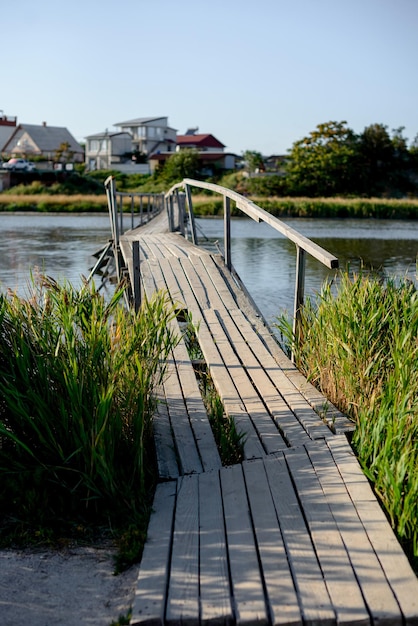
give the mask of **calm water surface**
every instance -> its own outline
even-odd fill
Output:
[[[80,284],[82,275],[87,276],[95,260],[92,255],[106,243],[111,235],[108,215],[56,215],[40,214],[18,215],[2,214],[0,218],[0,248],[1,252],[0,283],[2,290],[9,288],[25,292],[31,272],[36,268],[60,280],[65,278],[76,285]],[[364,265],[388,274],[415,279],[418,248],[418,221],[366,220],[331,220],[292,218],[284,221],[339,258],[341,267],[359,268]],[[232,220],[232,263],[263,314],[269,320],[283,310],[292,311],[295,274],[295,245],[267,225],[243,218]],[[203,218],[197,220],[197,233],[200,241],[212,246],[216,242],[223,248],[223,220]],[[335,274],[308,256],[306,271],[306,294],[318,292],[324,279]]]
[[[339,259],[341,268],[350,267],[353,271],[365,267],[378,270],[383,274],[408,278],[416,281],[416,261],[418,250],[418,221],[368,220],[345,219],[341,220],[298,218],[282,219],[297,231],[313,240]],[[232,263],[265,317],[269,320],[283,310],[293,311],[296,251],[295,245],[265,223],[257,223],[249,219],[238,218],[233,221],[231,229],[232,237],[231,247]],[[336,274],[308,255],[306,264],[305,291],[308,296],[317,293],[326,278],[331,278]],[[218,241],[223,246],[223,220],[199,219],[198,232],[203,239],[203,232],[211,242]]]

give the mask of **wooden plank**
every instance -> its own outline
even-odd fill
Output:
[[[196,299],[199,304],[200,308],[205,309],[210,307],[211,305],[210,301],[208,297],[207,289],[205,285],[200,278],[191,260],[187,258],[188,259],[181,259],[180,262],[184,272],[188,280]]]
[[[188,354],[184,341],[183,340],[178,343],[173,352],[179,381],[180,381],[181,389],[198,452],[204,471],[218,469],[222,466],[219,454],[207,413],[198,385],[193,367]],[[176,319],[172,324],[174,331],[178,334],[181,332]]]
[[[156,489],[151,516],[148,528],[147,537],[140,566],[132,610],[131,625],[147,624],[149,626],[163,626],[165,607],[167,583],[169,576],[170,555],[171,551],[172,527],[175,502],[176,482],[166,482],[158,485]]]
[[[245,480],[257,544],[267,595],[270,617],[272,624],[286,626],[302,626],[302,616],[284,544],[266,476],[264,464],[261,460],[244,462],[243,467]]]
[[[274,338],[266,333],[263,337],[273,357],[280,368],[294,385],[306,399],[315,411],[322,416],[324,420],[328,423],[330,429],[336,434],[353,431],[355,424],[342,413],[317,389],[310,383],[306,379],[290,360],[279,346]]]
[[[418,580],[394,534],[355,456],[343,434],[327,442],[351,500],[355,507],[373,551],[369,549],[367,561],[370,569],[371,563],[376,560],[382,568],[384,577],[388,582],[392,591],[387,593],[383,588],[384,583],[379,580],[377,584],[367,578],[366,562],[364,564],[365,593],[366,601],[371,595],[370,604],[373,616],[376,612],[378,617],[394,614],[399,623],[396,609],[398,602],[406,623],[418,624]],[[396,599],[396,606],[393,600],[393,594]],[[382,593],[385,598],[379,598]]]
[[[237,308],[237,302],[218,266],[213,261],[212,254],[207,258],[193,258],[192,261],[196,271],[207,286],[212,285],[211,294],[211,304],[212,308],[218,309],[223,306],[227,308]]]
[[[266,457],[264,461],[270,489],[278,518],[290,566],[297,591],[304,623],[313,626],[334,626],[336,622],[335,614],[315,551],[296,495],[285,462],[278,458]]]
[[[197,475],[179,477],[178,486],[173,538],[171,566],[166,611],[166,624],[181,624],[186,623],[192,626],[199,626],[199,557],[198,479]]]
[[[244,450],[245,458],[259,458],[265,454],[264,450],[252,421],[238,393],[234,383],[230,375],[228,366],[226,367],[212,336],[204,320],[202,320],[197,331],[197,336],[214,384],[221,399],[226,413],[230,417],[234,419],[238,433],[242,433],[245,437]]]
[[[156,413],[153,419],[153,432],[158,472],[159,478],[164,479],[177,478],[180,474],[177,462],[177,458],[175,450],[175,446],[172,434],[168,411],[164,391],[162,385],[157,391],[157,408]]]
[[[358,514],[358,506],[351,499],[342,481],[336,464],[332,457],[328,460],[320,457],[318,450],[314,447],[309,447],[309,453],[314,462],[330,507],[341,534],[367,606],[373,620],[388,624],[401,624],[402,620],[400,610],[377,556],[369,540]],[[376,502],[373,496],[370,500],[365,500],[368,506]]]
[[[199,544],[200,566],[200,577],[199,582],[200,590],[201,624],[214,626],[232,623],[233,613],[231,602],[226,542],[219,472],[213,471],[199,475],[199,516],[200,538]]]
[[[217,447],[207,413],[194,377],[195,376],[191,364],[190,366],[177,362],[177,370],[190,423],[194,436],[200,459],[203,467],[203,471],[208,471],[214,469],[219,469],[222,465]]]
[[[310,533],[321,567],[336,616],[338,624],[365,625],[370,624],[370,618],[363,599],[361,590],[358,583],[340,533],[324,495],[322,488],[305,450],[300,447],[286,451],[285,458],[290,470]],[[322,449],[327,452],[325,444]]]
[[[193,322],[197,325],[196,332],[200,346],[211,375],[213,382],[222,401],[226,414],[235,420],[238,433],[243,433],[246,437],[244,452],[246,458],[258,458],[264,454],[263,448],[253,425],[240,399],[228,370],[223,361],[200,309],[195,296],[185,275],[182,271],[179,260],[175,259],[170,263],[175,274],[188,311],[192,313]],[[163,261],[161,265],[165,274],[169,272]]]
[[[163,384],[171,426],[174,436],[175,445],[179,463],[183,474],[189,474],[203,471],[202,464],[199,456],[189,418],[177,372],[175,365],[173,364],[167,377]]]
[[[221,470],[221,481],[230,570],[232,589],[235,604],[236,620],[237,625],[250,624],[268,625],[268,616],[259,564],[245,490],[245,486],[241,466],[235,465]]]
[[[282,397],[279,391],[265,371],[265,367],[271,357],[266,349],[258,351],[257,357],[252,349],[253,340],[251,336],[255,331],[249,326],[244,337],[234,322],[238,314],[237,309],[230,309],[226,315],[216,312],[230,341],[236,350],[243,365],[272,417],[289,444],[300,444],[310,439],[308,434]],[[280,448],[274,449],[270,448],[266,450],[271,453],[287,447],[284,441]]]
[[[258,434],[266,452],[271,453],[279,450],[285,447],[283,440],[277,427],[268,412],[262,399],[256,389],[252,384],[250,379],[245,369],[242,365],[235,351],[235,347],[229,340],[214,310],[210,309],[204,311],[204,315],[211,330],[215,343],[222,355],[223,360],[231,374],[234,384]]]
[[[236,309],[231,311],[231,315],[242,332],[247,339],[249,345],[256,354],[261,354],[263,367],[291,410],[297,417],[304,429],[310,434],[311,438],[324,438],[330,436],[332,433],[287,376],[268,352],[266,353],[265,346],[256,332],[252,332],[252,328],[248,321],[241,312]]]

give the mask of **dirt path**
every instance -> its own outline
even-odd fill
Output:
[[[26,624],[32,626],[108,626],[121,615],[126,615],[133,601],[138,571],[138,567],[132,567],[126,572],[117,576],[113,575],[112,549],[77,548],[58,551],[0,550],[0,626],[16,626],[16,624]]]

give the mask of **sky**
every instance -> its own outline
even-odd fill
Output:
[[[107,130],[113,132],[115,123],[141,117],[168,117],[168,124],[182,134],[190,127],[198,127],[200,133],[211,133],[226,146],[225,150],[239,155],[248,150],[260,151],[264,156],[287,153],[295,142],[311,133],[319,123],[343,120],[357,134],[375,122],[387,126],[389,132],[402,126],[409,145],[418,134],[418,0],[74,0],[67,2],[52,0],[20,0],[1,4],[0,23],[2,58],[0,76],[0,115],[17,116],[19,123],[65,126],[77,140],[83,142],[86,136]]]

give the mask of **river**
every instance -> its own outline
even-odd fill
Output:
[[[35,213],[31,214],[2,214],[0,224],[0,247],[1,251],[0,282],[2,290],[9,288],[25,294],[31,273],[35,268],[60,280],[66,279],[75,285],[81,284],[81,276],[87,276],[94,262],[93,253],[105,245],[111,235],[108,215],[56,215]],[[418,221],[287,218],[285,222],[339,258],[341,267],[357,270],[362,266],[375,269],[384,274],[416,280],[416,261],[418,250]],[[283,311],[292,311],[295,275],[295,245],[264,223],[259,224],[247,218],[232,219],[232,263],[266,319],[270,320]],[[202,218],[197,220],[197,234],[202,243],[223,245],[223,221],[219,219]],[[309,295],[318,292],[324,279],[335,274],[308,256],[304,292]]]

